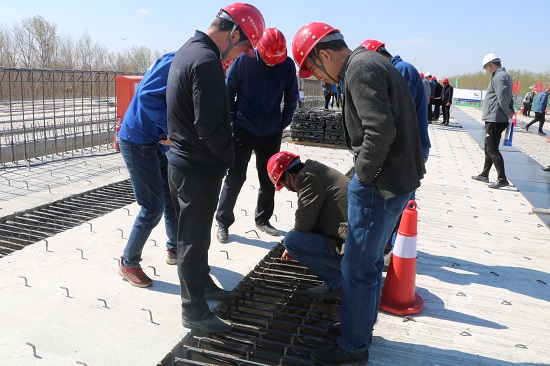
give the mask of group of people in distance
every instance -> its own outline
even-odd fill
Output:
[[[136,218],[118,268],[119,274],[134,286],[147,288],[153,282],[142,270],[140,263],[145,242],[164,214],[167,238],[167,264],[176,265],[181,288],[182,325],[210,332],[231,331],[232,323],[217,316],[210,310],[207,300],[233,301],[238,293],[220,288],[210,275],[208,259],[213,218],[218,222],[217,240],[222,243],[230,241],[229,229],[235,221],[233,210],[246,177],[247,166],[254,151],[260,185],[254,217],[257,229],[276,237],[280,233],[270,222],[275,206],[274,191],[284,188],[299,194],[294,227],[285,235],[282,261],[296,259],[316,273],[324,282],[308,290],[313,297],[341,297],[340,321],[329,328],[340,335],[335,343],[313,351],[310,357],[319,364],[333,365],[367,361],[380,301],[385,248],[395,232],[401,213],[420,185],[431,146],[428,132],[429,106],[432,95],[424,86],[425,82],[414,66],[388,51],[384,43],[369,38],[352,51],[339,30],[326,23],[314,22],[303,25],[294,36],[291,47],[294,60],[287,56],[287,40],[277,28],[266,28],[262,13],[251,4],[233,3],[221,9],[206,31],[198,31],[176,52],[168,53],[154,63],[144,76],[125,116],[119,133],[122,156],[127,166],[137,202],[142,207]],[[295,61],[301,78],[315,77],[328,84],[341,86],[346,139],[353,156],[354,174],[348,177],[318,161],[304,160],[290,151],[280,151],[282,132],[290,123],[299,98]],[[453,88],[443,81],[450,94],[441,93],[445,107],[450,107]],[[444,108],[444,123],[448,124],[449,109]]]

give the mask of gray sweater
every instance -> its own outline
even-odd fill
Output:
[[[421,147],[416,112],[411,93],[406,81],[396,68],[387,59],[375,52],[370,52],[361,47],[352,52],[340,71],[340,77],[344,77],[344,123],[347,145],[354,153],[356,173],[361,182],[369,185],[385,199],[407,194],[418,188],[425,173],[424,160]]]
[[[509,118],[508,116],[513,112],[512,102],[512,79],[504,67],[502,67],[493,72],[492,77],[487,89],[483,107],[482,120],[485,122],[508,122]]]

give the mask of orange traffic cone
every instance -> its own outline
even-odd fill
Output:
[[[407,205],[402,216],[391,259],[381,296],[380,305],[380,310],[398,315],[407,315],[420,313],[424,305],[424,301],[419,295],[415,293],[416,261],[417,249],[416,251],[417,218],[416,203],[414,200],[410,200]]]

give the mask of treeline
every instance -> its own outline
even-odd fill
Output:
[[[507,70],[510,74],[514,82],[519,81],[520,83],[520,87],[519,92],[515,95],[523,97],[536,83],[543,83],[544,90],[545,89],[550,86],[550,71],[537,73],[525,70]],[[490,75],[483,71],[479,71],[481,72],[450,76],[449,81],[452,86],[455,86],[455,81],[458,76],[459,79],[458,88],[485,90],[487,87],[490,80]]]
[[[109,52],[105,46],[91,39],[89,32],[85,30],[79,38],[74,39],[70,36],[58,33],[57,25],[49,22],[41,16],[34,16],[23,20],[10,26],[0,23],[0,67],[9,68],[26,68],[70,70],[107,70],[111,71],[144,72],[162,53],[158,51],[152,51],[146,47],[134,47],[117,52]]]

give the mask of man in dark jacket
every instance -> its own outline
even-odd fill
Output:
[[[347,46],[340,31],[325,23],[312,22],[303,26],[296,34],[293,43],[293,53],[302,77],[313,75],[322,80],[334,82],[344,81],[343,114],[346,143],[354,155],[355,174],[348,188],[348,226],[344,256],[342,262],[343,285],[340,312],[341,335],[336,344],[313,352],[311,356],[316,362],[325,365],[336,365],[359,361],[364,362],[368,359],[369,340],[377,317],[381,292],[384,246],[390,234],[413,191],[420,186],[425,169],[414,103],[405,79],[393,65],[380,54],[368,51],[361,47],[352,52]]]
[[[434,97],[433,102],[434,106],[433,117],[433,121],[437,121],[439,120],[440,112],[442,104],[442,100],[443,86],[438,82],[436,77],[434,75],[433,78],[434,83],[435,81]]]
[[[275,190],[267,174],[265,167],[270,157],[280,149],[283,130],[290,124],[298,102],[298,87],[294,63],[287,55],[286,41],[284,36],[277,28],[267,28],[259,42],[254,58],[243,55],[234,61],[228,72],[227,87],[230,114],[233,127],[233,139],[235,147],[235,164],[230,168],[222,189],[216,217],[218,224],[217,238],[222,244],[228,241],[228,228],[235,222],[234,209],[238,195],[246,179],[246,173],[252,152],[254,152],[259,183],[259,189],[255,214],[256,227],[269,235],[278,235],[278,231],[269,223],[274,211],[274,198]],[[283,101],[283,107],[281,112],[281,101]]]
[[[441,124],[448,125],[449,125],[450,115],[450,110],[452,103],[453,93],[454,89],[449,83],[448,79],[444,78],[443,80],[442,78],[443,86],[442,102],[443,114],[443,123]]]
[[[278,191],[284,186],[289,190],[297,193],[298,197],[294,228],[285,235],[284,241],[285,249],[280,260],[287,261],[294,258],[307,267],[325,282],[321,285],[307,289],[311,295],[321,298],[335,297],[340,296],[343,279],[340,265],[344,249],[343,245],[345,238],[339,235],[340,226],[347,222],[347,191],[350,180],[342,173],[319,162],[312,160],[306,160],[304,164],[297,155],[284,151],[271,156],[266,169],[270,178]]]
[[[523,100],[523,115],[526,116],[530,116],[530,113],[532,106],[533,101],[535,97],[536,92],[534,90],[530,90],[532,91],[527,92]]]
[[[482,119],[485,123],[486,134],[485,137],[485,157],[484,166],[482,172],[476,176],[472,176],[472,179],[486,183],[489,181],[488,177],[492,166],[494,165],[498,175],[498,180],[488,186],[490,188],[497,189],[509,185],[505,172],[504,160],[499,150],[499,145],[502,133],[508,126],[508,120],[513,117],[512,80],[505,68],[501,66],[501,60],[494,53],[489,53],[483,59],[483,68],[487,73],[491,75],[491,80],[488,86],[483,105]]]
[[[211,299],[222,300],[235,299],[236,293],[219,289],[209,274],[208,257],[212,221],[215,212],[222,181],[226,171],[234,163],[234,148],[231,133],[225,78],[222,62],[237,57],[243,52],[253,52],[253,47],[261,37],[264,27],[264,20],[259,10],[249,4],[235,3],[221,9],[216,18],[205,33],[198,31],[176,53],[169,72],[167,89],[168,131],[172,144],[168,156],[169,164],[168,169],[171,195],[178,215],[178,272],[181,288],[182,310],[182,324],[188,328],[197,328],[211,332],[223,332],[231,329],[232,324],[215,316],[210,310],[206,300]]]

